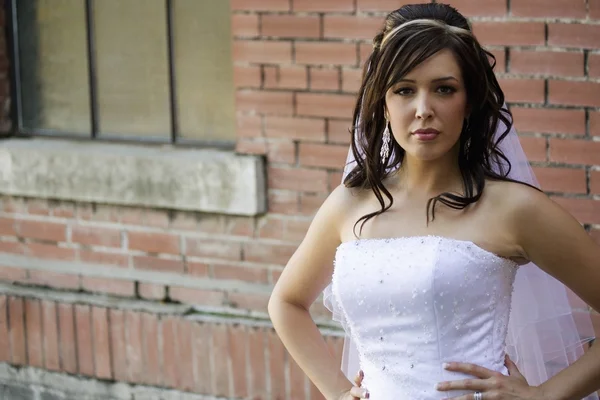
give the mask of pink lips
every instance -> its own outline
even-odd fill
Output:
[[[434,139],[438,136],[440,132],[434,129],[421,129],[414,131],[412,134],[417,137],[417,139],[424,141],[429,141]]]

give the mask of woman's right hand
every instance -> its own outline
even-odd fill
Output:
[[[355,385],[349,390],[341,395],[338,400],[348,400],[365,399],[369,399],[369,394],[368,390],[361,387],[364,376],[362,369],[356,376],[354,380]]]

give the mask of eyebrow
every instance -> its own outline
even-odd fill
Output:
[[[436,82],[452,80],[459,82],[458,79],[452,76],[445,76],[447,77],[443,77],[437,78],[432,80],[432,82]],[[405,79],[401,79],[397,82],[405,82],[416,83],[416,81],[415,80]]]

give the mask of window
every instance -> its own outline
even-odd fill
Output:
[[[195,143],[209,145],[231,145],[235,137],[234,96],[229,1],[221,0],[11,0],[14,59],[16,123],[20,133],[36,135],[51,135],[113,140],[137,140],[167,143]]]

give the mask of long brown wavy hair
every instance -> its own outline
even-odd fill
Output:
[[[366,61],[363,72],[362,81],[354,111],[351,148],[357,164],[344,179],[345,186],[372,190],[381,205],[381,209],[360,218],[355,225],[362,221],[360,232],[368,220],[388,210],[393,205],[393,197],[384,185],[383,180],[399,167],[404,158],[405,151],[395,140],[391,141],[391,155],[383,164],[379,153],[386,122],[384,113],[386,92],[397,82],[417,66],[441,50],[450,49],[458,61],[464,79],[470,113],[463,126],[459,141],[459,155],[458,162],[463,181],[464,197],[455,193],[445,192],[428,200],[426,211],[427,223],[435,218],[435,207],[438,202],[454,209],[462,209],[479,200],[485,186],[486,178],[509,181],[510,162],[498,148],[498,144],[509,133],[512,126],[512,115],[504,106],[505,98],[493,71],[496,61],[494,55],[483,48],[473,34],[467,19],[454,8],[444,3],[406,5],[388,15],[382,29],[373,39],[373,51]],[[507,129],[495,139],[494,135],[500,120]],[[499,164],[505,167],[500,170],[491,167]]]

